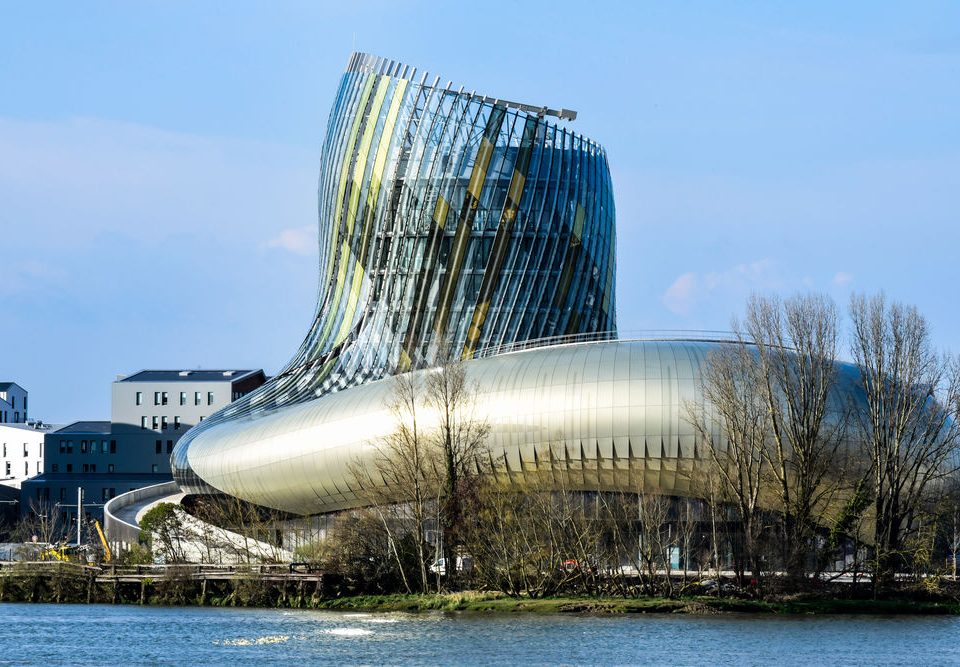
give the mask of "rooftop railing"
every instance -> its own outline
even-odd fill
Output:
[[[728,331],[710,330],[688,330],[651,329],[647,330],[611,331],[594,332],[547,337],[481,348],[474,353],[473,358],[477,359],[537,348],[584,343],[616,341],[689,341],[712,342],[737,342],[737,334]]]

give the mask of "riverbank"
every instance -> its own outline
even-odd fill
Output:
[[[809,614],[960,615],[960,601],[922,601],[907,599],[850,599],[810,598],[782,600],[754,600],[705,596],[677,598],[644,597],[638,598],[582,597],[516,598],[497,593],[476,592],[411,595],[405,594],[353,596],[321,601],[319,609],[379,612],[411,612],[442,611],[519,613],[523,612],[542,613],[631,614],[660,613],[708,615],[715,614]]]
[[[235,568],[212,569],[195,566],[146,566],[108,570],[65,563],[27,563],[0,567],[0,602],[67,603],[94,604],[98,603],[169,606],[246,607],[378,612],[432,612],[571,614],[678,614],[701,615],[732,614],[809,615],[838,614],[919,615],[960,615],[960,602],[954,596],[904,593],[879,600],[866,597],[834,597],[828,594],[781,596],[758,599],[701,595],[680,598],[559,596],[545,598],[511,597],[499,592],[472,591],[438,594],[352,595],[342,579],[319,573],[290,573],[270,565],[243,570]]]

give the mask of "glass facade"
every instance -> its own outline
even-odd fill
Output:
[[[486,349],[547,337],[587,334],[615,337],[615,212],[609,171],[603,147],[573,131],[560,120],[571,113],[512,103],[450,88],[409,66],[359,52],[351,56],[337,93],[322,149],[318,191],[320,228],[320,288],[314,321],[295,356],[272,381],[208,418],[182,438],[172,460],[176,478],[185,490],[206,488],[191,472],[187,454],[193,439],[225,422],[255,420],[275,411],[394,374],[432,365],[440,352],[452,349],[467,359]]]

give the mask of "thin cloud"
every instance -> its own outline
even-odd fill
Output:
[[[311,225],[295,228],[290,228],[282,230],[278,236],[268,241],[266,245],[271,248],[278,248],[299,255],[310,255],[314,253],[316,249],[317,240],[315,227]]]
[[[751,291],[781,289],[784,283],[778,274],[776,263],[771,259],[765,258],[751,262],[739,264],[724,270],[704,273],[686,272],[677,277],[662,295],[661,301],[668,310],[675,314],[685,316],[691,315],[706,303],[721,299],[726,301],[746,297]]]
[[[840,271],[835,274],[832,280],[833,284],[837,286],[843,286],[848,284],[853,281],[854,277],[851,273]]]

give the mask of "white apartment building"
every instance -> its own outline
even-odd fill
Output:
[[[0,382],[0,424],[24,424],[28,422],[27,411],[28,392],[23,388],[14,382]]]

